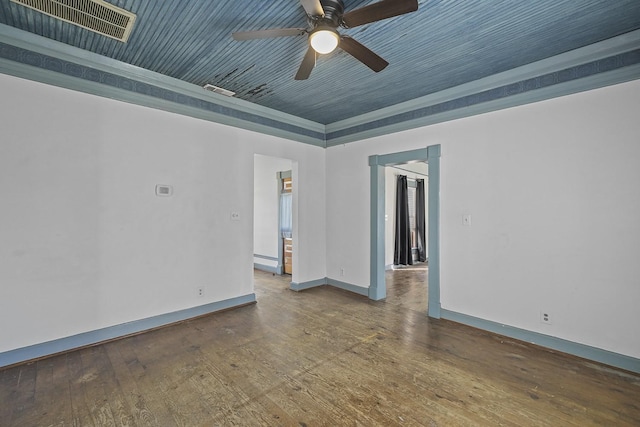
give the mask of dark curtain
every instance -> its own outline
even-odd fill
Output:
[[[407,177],[400,174],[397,178],[396,201],[396,208],[395,217],[396,221],[394,255],[394,265],[413,265],[412,259],[410,235],[409,205],[408,200],[408,192]]]
[[[427,247],[425,228],[425,192],[424,179],[416,179],[416,202],[415,206],[416,211],[415,213],[417,237],[417,242],[418,258],[420,262],[426,262],[426,245]]]

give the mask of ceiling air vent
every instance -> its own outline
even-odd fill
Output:
[[[112,5],[102,0],[11,0],[12,2],[20,4],[59,19],[123,42],[127,42],[137,15]]]
[[[235,92],[225,89],[209,84],[206,84],[202,87],[205,89],[211,91],[215,93],[221,94],[226,96],[231,97],[235,95]]]

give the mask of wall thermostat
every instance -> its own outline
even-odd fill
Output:
[[[173,190],[172,186],[168,185],[156,185],[155,190],[157,196],[163,197],[167,197],[172,195],[173,194]]]

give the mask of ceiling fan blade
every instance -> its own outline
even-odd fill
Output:
[[[351,28],[397,16],[418,10],[418,4],[417,0],[382,0],[378,2],[343,14],[343,21],[346,26]]]
[[[316,61],[316,53],[313,48],[309,47],[297,72],[294,80],[303,80],[307,79],[310,75],[315,65]]]
[[[324,10],[319,0],[300,0],[301,5],[302,5],[306,12],[310,16],[324,16]]]
[[[385,60],[363,45],[352,38],[347,36],[341,36],[339,47],[367,66],[375,72],[382,71],[389,63]]]
[[[241,41],[256,39],[273,38],[277,37],[290,36],[298,36],[306,34],[307,30],[303,28],[278,28],[276,29],[271,29],[252,31],[242,32],[238,32],[232,33],[232,37],[236,40]]]

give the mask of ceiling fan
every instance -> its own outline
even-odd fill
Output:
[[[318,54],[327,54],[339,47],[367,66],[375,72],[379,72],[387,66],[388,62],[354,39],[338,32],[338,27],[351,28],[416,11],[418,7],[418,0],[382,0],[376,3],[345,13],[343,0],[299,0],[306,13],[308,21],[308,28],[280,28],[233,33],[232,37],[239,41],[287,36],[308,36],[309,47],[295,76],[295,80],[304,80],[308,78],[315,65]]]

